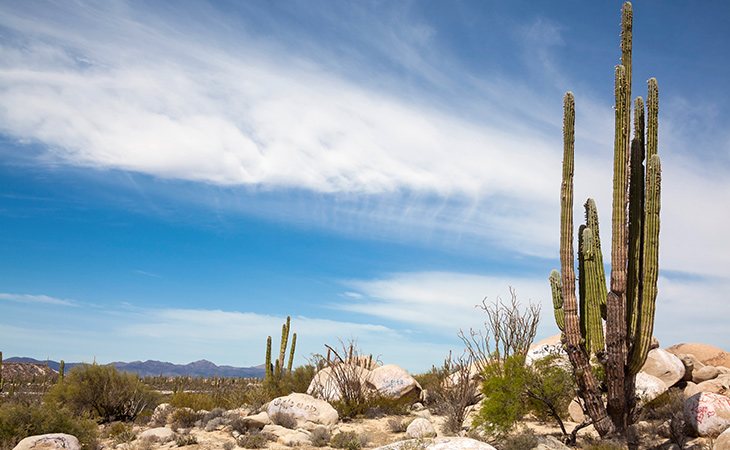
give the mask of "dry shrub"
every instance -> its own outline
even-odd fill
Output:
[[[322,447],[327,446],[330,442],[332,436],[330,431],[325,427],[316,427],[312,432],[310,438],[311,443],[315,447]]]
[[[387,427],[391,432],[396,433],[402,433],[406,432],[408,426],[413,420],[412,418],[410,419],[394,417],[387,420]]]
[[[444,415],[446,419],[443,426],[443,431],[447,434],[456,434],[461,431],[466,415],[467,408],[477,402],[477,397],[479,382],[472,374],[472,355],[468,353],[453,361],[451,355],[444,362],[444,372],[452,374],[445,378],[439,385],[432,388],[431,395],[433,402],[432,409],[439,414]]]
[[[297,429],[297,422],[296,418],[292,414],[280,411],[276,411],[270,418],[273,423],[284,427],[290,429]]]
[[[366,434],[359,434],[353,431],[348,432],[340,432],[332,437],[330,441],[330,446],[334,448],[341,448],[347,450],[359,450],[367,445],[368,439]]]

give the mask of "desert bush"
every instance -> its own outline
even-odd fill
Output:
[[[297,421],[295,417],[291,414],[280,411],[276,411],[270,418],[274,424],[282,426],[289,429],[295,429],[297,426]]]
[[[450,374],[450,368],[442,366],[440,367],[432,366],[432,368],[427,372],[420,374],[413,375],[414,378],[428,395],[424,402],[425,405],[430,407],[436,405],[437,403],[432,394],[442,387],[446,379]]]
[[[176,446],[181,447],[190,445],[194,445],[198,443],[197,439],[195,436],[188,433],[180,433],[175,436],[175,442]]]
[[[155,405],[156,396],[136,375],[128,373],[121,373],[113,366],[93,365],[76,366],[65,378],[64,382],[56,384],[48,393],[45,398],[47,402],[68,407],[72,412],[82,415],[94,415],[101,424],[116,421],[133,421],[142,411]]]
[[[652,441],[657,437],[661,437],[668,438],[674,444],[683,449],[688,440],[687,431],[688,424],[683,413],[684,403],[684,395],[682,389],[674,388],[669,390],[643,407],[639,414],[639,421],[648,421],[653,425],[649,431],[647,438]]]
[[[51,433],[66,433],[76,436],[84,450],[96,450],[97,442],[98,427],[95,421],[75,414],[69,409],[48,404],[38,405],[33,405],[2,403],[0,407],[0,450],[10,450],[21,440],[27,436]]]
[[[123,422],[114,422],[107,427],[106,432],[107,436],[113,440],[115,444],[128,444],[136,439],[136,434],[133,430],[131,426]]]
[[[233,450],[236,446],[235,442],[227,441],[223,444],[223,450]]]
[[[135,450],[153,450],[155,441],[153,439],[145,438],[143,439],[139,439],[134,447]]]
[[[443,426],[445,434],[455,434],[461,431],[468,407],[476,403],[479,381],[472,377],[472,357],[468,353],[453,361],[450,354],[445,361],[443,366],[446,373],[451,373],[450,377],[443,380],[440,385],[433,387],[430,395],[434,404],[432,408],[439,414],[444,415],[446,419]]]
[[[195,426],[197,422],[201,419],[201,415],[189,408],[179,408],[171,413],[171,426],[173,430],[177,430],[179,428],[191,428]]]
[[[226,425],[229,423],[228,422],[225,418],[221,417],[217,417],[208,421],[202,426],[206,432],[210,432],[215,430],[222,426]]]
[[[526,427],[516,433],[513,433],[508,435],[503,438],[499,446],[500,450],[523,450],[535,448],[539,444],[538,438],[534,431]]]
[[[316,427],[312,432],[310,438],[311,443],[315,447],[323,447],[329,444],[332,436],[329,430],[325,427]]]
[[[249,449],[255,449],[266,448],[269,441],[274,440],[271,435],[262,432],[256,431],[252,431],[245,434],[240,435],[237,439],[237,445]]]
[[[189,408],[197,411],[204,410],[208,411],[220,406],[210,393],[186,392],[181,391],[173,393],[168,402],[168,403],[177,408]]]
[[[387,426],[388,430],[394,433],[402,433],[406,432],[408,426],[414,419],[409,419],[393,417],[387,420]]]
[[[524,356],[513,356],[504,360],[502,365],[493,364],[488,366],[483,374],[484,378],[482,385],[482,391],[485,396],[478,414],[473,423],[495,437],[505,436],[513,427],[527,412],[524,391],[527,381],[528,373],[525,369]]]
[[[330,446],[334,448],[340,448],[348,450],[358,450],[362,448],[367,444],[368,440],[367,436],[364,434],[359,434],[353,431],[347,432],[340,432],[332,437],[330,441]]]

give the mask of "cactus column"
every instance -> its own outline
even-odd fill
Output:
[[[652,338],[657,289],[658,265],[661,165],[657,151],[658,131],[658,91],[656,79],[649,79],[647,103],[647,131],[644,137],[644,104],[641,98],[636,99],[634,117],[634,140],[630,141],[631,122],[632,6],[628,2],[623,5],[621,34],[622,64],[615,68],[615,122],[611,268],[610,290],[607,290],[601,252],[598,219],[595,204],[590,198],[586,203],[586,223],[580,227],[578,265],[580,272],[579,301],[576,300],[573,246],[573,217],[574,126],[575,114],[573,94],[566,94],[564,106],[564,148],[561,193],[561,226],[560,247],[561,277],[554,271],[549,275],[557,325],[564,333],[564,341],[587,412],[600,436],[615,433],[625,437],[635,402],[635,376],[645,362]],[[606,371],[607,403],[603,402],[588,360],[594,352]],[[605,319],[606,331],[604,343],[602,319]],[[646,172],[643,164],[645,152],[647,161]]]

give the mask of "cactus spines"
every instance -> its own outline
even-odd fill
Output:
[[[586,223],[579,228],[578,266],[579,270],[579,301],[575,295],[575,273],[573,264],[573,222],[572,218],[574,158],[574,102],[572,93],[567,93],[564,102],[564,145],[561,192],[560,258],[561,274],[551,273],[550,280],[557,325],[564,333],[565,346],[574,371],[580,397],[584,400],[587,412],[600,436],[617,433],[625,438],[635,402],[635,376],[644,363],[651,345],[657,294],[661,166],[658,154],[658,87],[655,79],[649,79],[645,121],[644,103],[641,97],[635,100],[633,121],[634,135],[631,141],[631,86],[633,9],[628,1],[622,8],[621,43],[621,64],[615,67],[615,119],[610,290],[606,288],[606,276],[602,260],[597,211],[591,198],[586,203]],[[596,390],[597,382],[587,361],[592,352],[597,354],[606,371],[607,404]],[[605,319],[605,338],[601,319]]]
[[[290,373],[292,369],[295,351],[297,338],[297,334],[293,333],[290,351],[288,364],[287,365],[287,372]]]
[[[271,360],[272,356],[271,352],[272,340],[271,336],[268,336],[266,346],[265,369],[265,379],[272,379],[272,365]]]
[[[554,312],[556,323],[561,332],[565,330],[565,315],[563,307],[563,301],[561,289],[562,289],[561,283],[560,274],[557,270],[552,270],[549,279],[551,287],[553,303]]]

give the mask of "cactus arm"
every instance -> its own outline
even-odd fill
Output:
[[[271,352],[272,340],[271,336],[268,336],[266,345],[265,368],[265,380],[271,380],[272,376],[272,367],[271,360],[272,356]]]
[[[593,243],[592,248],[592,253],[598,267],[597,272],[600,285],[599,306],[602,319],[606,319],[606,296],[607,292],[606,283],[606,278],[601,246],[599,224],[597,209],[594,199],[589,198],[584,205],[586,218],[586,226],[592,230]]]
[[[295,351],[297,338],[297,334],[293,333],[290,352],[289,356],[289,360],[287,366],[287,373],[291,373]]]
[[[583,267],[585,282],[585,308],[586,348],[589,351],[597,354],[602,353],[605,346],[603,328],[603,323],[601,315],[601,298],[605,299],[606,291],[605,280],[601,278],[601,272],[599,267],[600,261],[595,251],[594,238],[593,230],[585,227],[581,235],[583,254]]]
[[[552,270],[549,279],[551,287],[552,296],[554,312],[556,323],[561,332],[563,332],[565,328],[565,313],[563,307],[563,301],[561,287],[560,273],[556,270]]]
[[[280,369],[283,369],[286,350],[288,344],[288,340],[290,327],[290,316],[287,316],[286,321],[282,326],[282,331],[280,349],[279,355],[278,362]]]

